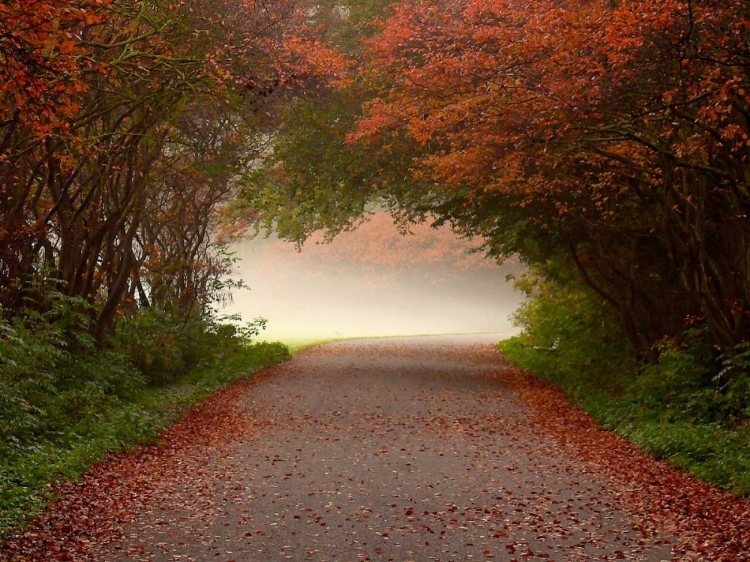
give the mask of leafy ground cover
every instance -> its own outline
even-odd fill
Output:
[[[533,298],[517,312],[517,320],[525,329],[524,333],[499,344],[500,350],[516,365],[561,388],[571,403],[584,409],[604,427],[628,439],[650,454],[738,496],[750,496],[750,381],[743,366],[744,354],[731,359],[716,357],[698,326],[684,337],[690,343],[677,346],[667,340],[659,349],[659,360],[640,363],[626,345],[609,311],[584,291],[543,284],[531,290]]]
[[[136,447],[132,452],[113,455],[94,467],[80,483],[60,486],[59,500],[22,534],[5,543],[0,561],[27,562],[170,559],[221,560],[262,559],[330,560],[351,552],[350,560],[402,560],[408,548],[411,559],[473,559],[656,560],[731,562],[748,559],[750,552],[750,502],[726,493],[649,456],[622,437],[604,430],[578,407],[571,407],[559,389],[508,365],[494,350],[493,340],[464,337],[345,342],[313,348],[291,361],[227,386],[160,436],[160,445]]]
[[[0,528],[0,538],[25,523],[55,497],[55,488],[60,482],[77,480],[94,464],[110,453],[129,449],[136,445],[154,442],[161,431],[218,389],[264,367],[290,357],[288,349],[281,343],[252,343],[246,334],[231,327],[198,322],[170,335],[168,321],[156,329],[156,318],[143,320],[152,326],[144,332],[142,326],[129,326],[133,334],[119,333],[120,348],[104,349],[87,348],[86,335],[58,322],[0,323],[3,332],[0,341]]]
[[[673,468],[673,459],[657,460],[647,453],[644,446],[634,444],[638,439],[628,435],[628,439],[612,431],[603,431],[600,423],[580,407],[571,406],[569,396],[559,386],[543,380],[522,369],[505,372],[504,379],[517,389],[531,410],[533,423],[542,433],[552,436],[562,449],[589,464],[593,470],[606,475],[623,500],[636,513],[646,514],[642,521],[671,529],[683,539],[675,551],[672,560],[721,561],[732,562],[746,559],[750,550],[750,504],[746,498],[732,497],[715,486],[699,480],[688,473]],[[512,355],[518,341],[503,345]]]

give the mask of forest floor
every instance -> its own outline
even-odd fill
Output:
[[[627,441],[602,430],[581,410],[570,407],[557,389],[511,367],[494,348],[496,335],[360,340],[316,346],[296,355],[294,359],[221,391],[163,435],[159,445],[112,456],[92,469],[82,483],[61,485],[57,501],[21,535],[8,540],[0,552],[1,561],[283,561],[391,561],[544,560],[733,561],[750,560],[750,502],[728,495],[645,455]]]

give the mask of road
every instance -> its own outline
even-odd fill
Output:
[[[671,560],[674,537],[630,514],[608,482],[587,464],[564,452],[556,440],[540,431],[530,419],[528,408],[502,376],[508,367],[493,348],[493,335],[360,340],[310,348],[247,389],[228,414],[244,423],[219,424],[225,436],[193,444],[173,468],[181,477],[169,479],[122,529],[124,539],[99,552],[99,559],[171,561],[376,561],[557,560]]]

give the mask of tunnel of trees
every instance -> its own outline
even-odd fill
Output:
[[[721,356],[741,356],[750,337],[748,191],[748,8],[744,2],[542,2],[530,7],[516,1],[292,4],[223,0],[217,3],[100,1],[3,3],[0,104],[0,237],[0,301],[5,320],[30,310],[48,312],[55,294],[87,308],[92,335],[102,345],[119,318],[153,306],[184,316],[203,306],[227,262],[209,248],[221,241],[219,221],[223,213],[236,230],[257,221],[298,242],[320,228],[335,232],[353,226],[372,203],[389,209],[404,222],[427,217],[483,239],[488,250],[499,258],[516,254],[544,278],[587,286],[610,307],[636,354],[653,360],[658,342],[702,330]]]
[[[533,297],[517,318],[548,349],[576,329],[592,341],[611,341],[632,361],[631,379],[674,353],[689,354],[699,381],[691,381],[690,415],[720,410],[736,429],[750,419],[750,5],[744,0],[588,0],[581,2],[498,0],[213,0],[11,0],[0,3],[0,377],[0,456],[11,459],[41,435],[54,435],[50,419],[64,415],[77,422],[101,396],[122,393],[133,364],[158,383],[173,364],[198,363],[196,340],[223,332],[210,305],[225,294],[231,260],[222,245],[247,231],[269,229],[299,244],[320,230],[330,237],[356,226],[372,212],[387,210],[402,227],[421,221],[451,225],[457,233],[479,241],[490,257],[519,259],[529,271],[519,283]],[[71,358],[108,354],[106,376],[70,366]]]

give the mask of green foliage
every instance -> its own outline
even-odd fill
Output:
[[[50,499],[50,482],[79,478],[91,463],[100,460],[108,453],[140,443],[152,442],[163,428],[172,423],[186,410],[219,388],[263,367],[289,358],[288,348],[278,343],[252,343],[265,324],[265,320],[259,319],[242,327],[221,323],[209,315],[183,320],[147,309],[140,314],[123,322],[111,348],[96,349],[87,330],[87,305],[81,307],[80,300],[52,292],[48,296],[49,305],[30,310],[23,316],[16,315],[11,321],[0,319],[0,537],[25,521]]]
[[[237,207],[238,214],[242,216],[246,208],[252,209],[262,217],[260,226],[276,233],[282,238],[301,244],[314,232],[324,229],[330,237],[357,225],[373,201],[383,204],[379,199],[379,190],[387,180],[389,191],[396,191],[399,185],[398,174],[403,179],[407,154],[403,152],[385,156],[361,146],[349,146],[345,140],[367,95],[357,85],[297,102],[284,116],[283,123],[274,141],[272,154],[265,158],[261,166],[245,175]]]
[[[529,370],[544,372],[547,378],[556,384],[565,385],[566,390],[579,397],[584,397],[593,389],[617,393],[623,391],[623,379],[636,368],[635,359],[626,345],[618,323],[609,310],[594,293],[578,283],[543,279],[539,274],[532,272],[519,280],[516,285],[530,296],[514,315],[514,322],[524,328],[524,335],[508,344],[514,347],[518,355],[524,357]]]
[[[187,325],[183,326],[179,319],[159,310],[147,308],[135,316],[120,323],[116,339],[130,357],[136,367],[147,379],[152,384],[162,384],[173,380],[188,367],[185,356],[190,330]]]
[[[162,385],[174,381],[188,370],[212,364],[228,355],[242,343],[258,336],[265,327],[266,319],[259,318],[242,326],[218,321],[211,310],[192,309],[184,312],[178,308],[171,310],[149,306],[119,323],[114,339],[115,346],[125,352],[136,367],[151,385]]]
[[[718,358],[703,328],[697,327],[684,334],[680,343],[669,341],[659,346],[658,361],[640,365],[622,336],[618,332],[619,323],[613,321],[611,311],[586,289],[572,283],[560,284],[531,276],[520,283],[532,298],[516,313],[516,321],[525,329],[521,335],[501,343],[499,348],[516,364],[561,387],[571,400],[583,407],[607,429],[620,433],[650,453],[738,495],[750,496],[750,377],[747,373],[748,346],[741,346],[734,357]]]
[[[296,99],[286,107],[270,141],[271,150],[242,178],[240,195],[234,205],[235,214],[243,224],[249,215],[254,225],[300,245],[315,232],[324,230],[329,238],[357,226],[373,207],[386,208],[401,216],[422,215],[420,208],[431,190],[410,176],[411,160],[420,149],[417,144],[403,138],[394,140],[387,151],[348,142],[347,138],[363,113],[363,108],[375,95],[373,86],[364,75],[360,63],[371,48],[365,41],[379,29],[375,22],[391,13],[396,2],[389,0],[358,0],[347,4],[327,0],[315,3],[310,12],[310,25],[316,26],[316,35],[346,53],[352,65],[347,80],[335,87],[309,89],[303,98]]]

